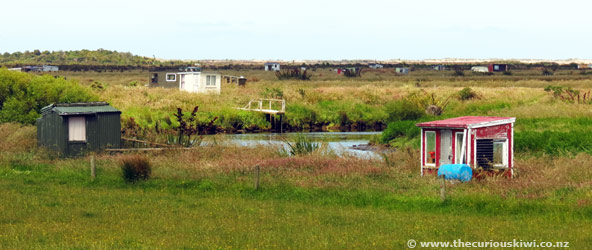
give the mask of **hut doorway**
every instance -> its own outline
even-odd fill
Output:
[[[446,164],[451,164],[452,162],[452,131],[450,130],[442,130],[441,133],[441,137],[440,150],[441,154],[440,161],[440,166]]]

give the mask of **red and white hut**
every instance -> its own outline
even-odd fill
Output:
[[[442,120],[420,123],[416,124],[421,130],[421,175],[429,173],[436,173],[440,166],[446,164],[467,164],[474,170],[478,168],[482,168],[486,170],[496,169],[507,170],[508,175],[513,176],[513,157],[514,139],[513,141],[515,117],[507,117],[466,116]]]

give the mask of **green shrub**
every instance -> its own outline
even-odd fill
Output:
[[[266,98],[283,99],[284,95],[283,91],[279,88],[271,88],[271,89],[266,87],[262,93],[260,94]]]
[[[120,166],[122,170],[122,176],[125,181],[130,182],[136,182],[140,180],[146,180],[150,178],[151,172],[151,165],[148,158],[142,155],[129,155],[123,157],[120,161]]]
[[[40,116],[40,109],[52,103],[60,103],[79,102],[96,101],[99,99],[86,88],[72,81],[68,81],[62,78],[56,78],[50,75],[34,76],[26,73],[10,71],[4,69],[0,69],[0,122],[17,122],[25,124],[34,124],[36,119]]]
[[[457,93],[457,98],[462,101],[464,101],[474,99],[478,97],[477,93],[474,91],[469,87],[466,87],[464,88],[458,92]]]
[[[304,135],[299,133],[294,137],[290,139],[285,139],[284,141],[287,145],[288,146],[289,154],[293,156],[310,154],[320,149],[321,148],[321,144],[317,142],[314,142],[310,139]]]
[[[414,103],[406,99],[402,99],[386,105],[387,113],[388,115],[387,122],[392,122],[408,120],[415,120],[420,118],[425,115],[425,111],[420,107]]]
[[[386,129],[382,133],[381,142],[386,144],[398,138],[406,137],[406,139],[413,139],[419,137],[421,129],[415,125],[419,121],[415,120],[409,120],[405,121],[398,121],[389,123]]]

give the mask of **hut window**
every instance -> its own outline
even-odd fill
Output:
[[[158,74],[156,73],[154,73],[152,74],[151,83],[157,83],[158,81]]]
[[[493,162],[494,166],[504,166],[504,159],[505,154],[504,152],[505,140],[503,141],[494,141],[493,146]]]
[[[176,81],[176,74],[172,73],[167,73],[166,76],[166,81]]]
[[[477,159],[478,165],[484,168],[497,167],[507,167],[507,140],[503,139],[501,140],[487,139],[477,139]]]
[[[436,133],[433,131],[426,131],[425,134],[425,159],[426,165],[430,165],[435,166],[436,158]]]
[[[85,117],[83,116],[73,116],[68,118],[69,136],[69,141],[86,141],[86,126]]]
[[[206,86],[215,86],[216,84],[216,76],[212,75],[208,75],[206,78]]]

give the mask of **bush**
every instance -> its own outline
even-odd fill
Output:
[[[291,140],[286,139],[284,141],[287,145],[289,149],[289,154],[293,156],[310,154],[320,149],[321,148],[321,144],[317,142],[314,142],[303,134],[297,134],[297,136]]]
[[[389,123],[386,129],[382,133],[381,142],[386,144],[393,140],[401,137],[405,137],[410,140],[420,136],[420,128],[415,125],[418,121],[414,120],[409,120],[407,121],[401,121],[393,122]]]
[[[387,111],[388,115],[387,122],[393,122],[407,120],[415,120],[421,118],[425,114],[424,110],[414,103],[413,103],[406,99],[402,99],[387,105]]]
[[[276,77],[280,80],[310,80],[311,75],[308,75],[306,70],[301,70],[297,68],[293,69],[290,69],[278,71],[276,71]]]
[[[141,180],[146,180],[150,178],[151,172],[151,165],[148,158],[146,156],[138,155],[130,155],[128,156],[124,156],[120,161],[120,166],[122,170],[122,176],[125,181],[130,182],[135,182]]]
[[[265,98],[282,99],[283,99],[284,95],[284,92],[279,88],[271,88],[271,89],[266,87],[262,92],[261,95],[265,97]]]
[[[510,76],[513,75],[513,72],[509,71],[504,71],[503,74],[504,75]]]
[[[475,99],[478,97],[477,93],[473,91],[470,87],[466,87],[458,92],[457,93],[457,98],[462,101],[471,100],[471,99]]]
[[[16,122],[26,124],[34,124],[36,119],[40,116],[40,109],[52,103],[59,103],[97,101],[97,97],[86,88],[79,85],[75,82],[66,80],[62,78],[55,78],[49,75],[35,76],[20,72],[9,71],[5,69],[0,69],[0,122]]]
[[[343,70],[343,75],[347,77],[361,77],[361,69],[356,67],[357,68],[347,68]]]

